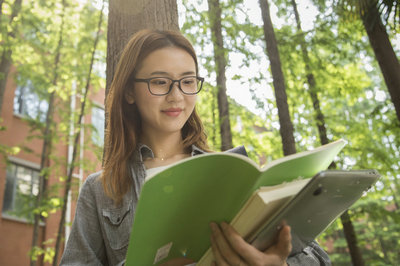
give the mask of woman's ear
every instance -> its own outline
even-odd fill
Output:
[[[128,90],[126,91],[125,92],[125,99],[128,103],[129,104],[133,104],[135,102],[134,99],[133,90]]]

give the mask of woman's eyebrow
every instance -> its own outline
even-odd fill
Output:
[[[152,76],[157,75],[168,75],[168,73],[166,72],[160,71],[156,71],[154,73],[153,71],[150,75]]]
[[[182,76],[189,75],[193,75],[197,74],[193,71],[187,71],[189,72],[185,72],[181,74]]]
[[[158,75],[170,75],[170,73],[163,71],[155,71],[150,74],[151,76]],[[190,75],[195,75],[195,72],[193,71],[186,71],[188,72],[184,72],[180,74],[181,76]]]

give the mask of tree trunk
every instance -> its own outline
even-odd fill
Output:
[[[8,78],[8,74],[11,66],[12,61],[11,58],[12,54],[12,50],[11,49],[7,49],[2,52],[2,53],[0,65],[0,116],[1,118],[2,108],[3,98],[4,96],[6,84]]]
[[[341,221],[343,225],[343,229],[345,233],[345,237],[349,248],[353,248],[353,250],[350,250],[350,253],[353,265],[357,266],[361,266],[365,265],[364,261],[363,261],[361,253],[357,245],[357,240],[354,228],[351,220],[347,210],[341,215]]]
[[[262,17],[264,24],[264,33],[267,49],[267,54],[269,58],[273,78],[273,82],[278,111],[278,113],[280,124],[280,134],[282,139],[283,151],[285,156],[291,154],[296,153],[296,150],[294,136],[294,129],[291,121],[285,88],[285,83],[283,73],[282,71],[280,58],[274,31],[270,15],[268,0],[259,0],[262,13]]]
[[[106,0],[103,0],[102,7],[100,13],[97,32],[93,47],[91,58],[85,90],[81,103],[81,107],[79,117],[77,122],[79,130],[75,137],[73,145],[72,158],[69,166],[68,167],[67,178],[65,186],[63,202],[61,214],[56,242],[55,249],[55,254],[53,260],[53,266],[59,265],[58,257],[60,250],[60,246],[62,241],[62,237],[64,233],[65,225],[65,219],[69,194],[71,188],[72,182],[72,177],[75,167],[75,160],[79,146],[80,132],[82,128],[82,119],[85,113],[85,108],[89,89],[91,80],[91,76],[95,55],[96,49],[97,51],[97,46],[101,32],[101,27],[103,19],[104,1]],[[70,110],[73,112],[76,110]]]
[[[219,119],[220,124],[221,144],[221,150],[223,151],[232,148],[232,137],[230,124],[229,109],[229,105],[227,96],[226,91],[226,78],[225,74],[226,62],[225,53],[223,43],[221,20],[221,10],[219,0],[208,0],[208,11],[211,27],[213,47],[214,47],[214,58],[216,66],[218,97],[217,96],[218,101]]]
[[[212,91],[212,125],[216,125],[217,121],[216,114],[216,108],[217,102],[216,104],[217,96],[215,92],[216,91]],[[217,130],[215,126],[213,126],[212,129],[213,134],[212,135],[212,139],[213,147],[216,147],[217,144],[216,139],[217,141],[216,135],[217,137]]]
[[[383,254],[384,262],[389,265],[391,262],[390,257],[388,255],[388,250],[391,250],[386,247],[387,246],[385,242],[380,235],[379,237],[378,237],[381,248]]]
[[[49,94],[49,103],[47,112],[46,117],[46,124],[45,128],[43,145],[42,149],[41,158],[40,172],[39,179],[39,189],[35,206],[36,210],[39,208],[45,191],[45,187],[46,181],[48,177],[48,172],[45,168],[49,166],[49,156],[51,151],[52,141],[52,131],[53,117],[54,103],[55,93],[54,91]],[[59,34],[59,38],[56,50],[56,54],[54,64],[54,69],[52,85],[57,86],[58,74],[58,66],[60,61],[61,53],[61,49],[63,42],[64,19],[65,9],[66,4],[64,0],[62,2],[63,10],[61,16],[61,22]],[[32,250],[35,249],[38,237],[40,217],[40,213],[35,213],[34,218],[34,222],[32,244]],[[33,266],[37,263],[31,255],[30,265]]]
[[[22,0],[15,0],[15,1],[12,7],[12,12],[9,20],[9,24],[12,30],[6,34],[6,38],[2,43],[3,48],[0,65],[0,118],[1,116],[3,99],[7,80],[9,71],[12,63],[12,47],[8,42],[10,38],[14,38],[16,34],[16,27],[12,25],[13,21],[18,15],[21,9],[22,4]],[[0,3],[0,19],[2,19],[2,9],[3,0]]]
[[[115,69],[118,62],[120,54],[127,42],[133,34],[142,29],[148,28],[157,29],[179,30],[177,5],[176,0],[109,0],[108,26],[107,45],[106,94],[108,94],[109,87],[112,81]]]
[[[315,118],[317,126],[321,144],[323,145],[328,143],[329,141],[327,137],[326,129],[325,125],[324,116],[321,110],[319,98],[317,93],[317,89],[315,79],[311,69],[310,63],[310,59],[308,53],[304,36],[304,32],[302,30],[301,23],[295,0],[291,0],[294,11],[298,32],[301,37],[300,39],[300,43],[302,54],[303,60],[305,65],[307,80],[309,87],[308,91],[312,101],[313,105]]]
[[[321,110],[315,81],[314,76],[311,70],[310,61],[303,32],[301,27],[301,23],[295,0],[291,0],[294,11],[298,32],[301,36],[300,43],[302,52],[303,60],[305,64],[306,73],[307,77],[307,81],[309,85],[309,92],[313,105],[315,116],[317,126],[321,144],[323,145],[329,142],[326,131],[324,116]],[[343,230],[351,256],[353,265],[363,265],[363,259],[361,253],[357,244],[356,234],[355,233],[354,228],[347,210],[341,217],[341,221],[343,225]],[[336,164],[332,163],[329,169],[336,168]]]
[[[397,58],[385,28],[381,21],[381,19],[376,5],[373,5],[364,16],[361,16],[362,20],[370,42],[384,78],[387,87],[396,111],[397,117],[400,123],[400,64]]]
[[[4,1],[5,0],[0,0],[0,18],[1,20],[1,16],[4,15],[2,13],[2,9]]]

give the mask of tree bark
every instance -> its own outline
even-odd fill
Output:
[[[14,19],[17,17],[20,12],[22,4],[22,0],[15,0],[15,1],[12,7],[12,12],[9,20],[9,24],[12,30],[6,34],[6,38],[2,44],[3,48],[0,65],[0,118],[1,116],[3,99],[7,80],[9,71],[12,63],[12,46],[8,43],[10,39],[15,38],[17,28],[13,24]],[[0,20],[2,17],[2,10],[0,9]],[[0,8],[2,7],[3,1],[0,1]]]
[[[271,70],[273,78],[273,82],[278,111],[278,113],[280,124],[280,133],[282,140],[283,150],[284,156],[291,154],[296,153],[296,150],[294,136],[294,128],[290,116],[285,87],[285,83],[281,65],[280,57],[276,39],[270,15],[268,0],[259,0],[262,13],[262,17],[264,24],[264,35],[266,43],[267,52],[270,62]]]
[[[4,9],[2,9],[4,1],[5,0],[0,0],[0,19],[3,14],[2,11]]]
[[[217,95],[218,94],[213,91],[212,92],[212,112],[212,124],[215,125],[216,125],[217,121],[216,114],[216,108],[217,102],[216,104]],[[212,129],[213,134],[212,137],[212,141],[213,147],[216,147],[217,143],[217,137],[216,139],[217,134],[217,130],[215,126],[213,126]]]
[[[1,118],[3,100],[5,91],[6,84],[8,77],[8,73],[9,73],[12,61],[11,58],[12,54],[12,50],[11,49],[7,49],[2,52],[1,60],[0,65],[0,116]]]
[[[385,28],[382,22],[376,5],[372,5],[371,7],[365,15],[361,17],[370,42],[372,48],[379,65],[392,101],[394,105],[397,117],[400,123],[400,64],[395,53]]]
[[[319,98],[317,93],[317,89],[315,81],[314,76],[311,70],[310,61],[303,32],[301,27],[301,23],[295,0],[291,0],[294,11],[298,32],[301,36],[300,43],[302,52],[303,60],[305,64],[306,73],[307,77],[307,81],[309,85],[309,92],[313,105],[315,116],[317,126],[321,144],[323,145],[329,142],[326,131],[324,116],[321,110],[319,102]],[[341,221],[343,225],[343,230],[351,256],[353,265],[363,265],[363,259],[357,243],[357,240],[353,225],[351,221],[347,209],[341,217]],[[336,168],[336,164],[332,163],[330,169]]]
[[[226,79],[225,72],[226,64],[225,52],[223,44],[222,30],[221,19],[221,10],[219,0],[208,0],[208,11],[211,27],[212,39],[214,50],[214,58],[216,67],[217,81],[217,89],[218,93],[217,97],[218,101],[219,119],[220,124],[221,144],[221,150],[223,151],[232,148],[232,137],[230,124],[229,109],[229,105],[227,96],[226,91]]]
[[[353,248],[353,250],[350,250],[350,253],[353,265],[357,266],[361,266],[365,265],[364,261],[363,261],[361,253],[357,245],[357,239],[353,225],[347,210],[341,215],[341,220],[345,234],[345,237],[349,248]]]
[[[62,241],[62,237],[64,233],[65,225],[65,217],[66,215],[68,198],[72,183],[72,177],[75,167],[75,161],[76,157],[79,147],[80,134],[82,127],[82,119],[85,113],[85,108],[90,85],[91,81],[91,77],[94,60],[98,42],[101,32],[101,27],[103,19],[104,1],[106,0],[103,0],[102,6],[99,18],[97,31],[96,36],[93,47],[85,89],[85,90],[81,104],[80,112],[77,124],[78,124],[79,131],[75,136],[73,144],[72,158],[69,166],[68,167],[67,178],[64,191],[64,195],[62,208],[55,248],[55,254],[53,260],[53,266],[59,265],[58,257],[60,250],[60,246]],[[75,110],[70,110],[73,112]]]
[[[120,55],[125,45],[132,35],[138,31],[147,28],[158,29],[179,30],[177,5],[176,0],[109,0],[109,6],[108,21],[107,44],[106,94],[107,95],[114,73]]]
[[[306,42],[304,37],[304,33],[302,30],[301,23],[297,7],[295,0],[291,0],[294,11],[295,17],[298,33],[300,37],[300,45],[303,59],[305,66],[307,81],[309,87],[308,91],[313,104],[314,114],[316,123],[318,130],[321,145],[327,144],[329,141],[327,137],[327,133],[325,123],[324,116],[320,107],[320,103],[318,95],[318,92],[314,76],[312,72],[311,64],[306,45]]]
[[[40,206],[43,196],[45,192],[46,185],[46,181],[48,177],[48,172],[45,168],[49,166],[49,157],[51,152],[52,140],[52,132],[53,118],[54,104],[55,92],[54,91],[49,94],[49,103],[47,112],[46,117],[46,121],[43,144],[42,148],[40,169],[39,182],[39,189],[35,205],[35,207],[37,210]],[[62,1],[63,10],[61,16],[61,21],[59,33],[59,38],[58,43],[56,49],[56,55],[54,61],[54,70],[52,84],[56,86],[58,78],[58,68],[60,60],[61,54],[61,48],[63,44],[64,17],[65,13],[65,7],[66,5],[65,0]],[[35,213],[34,218],[34,222],[32,244],[32,251],[36,246],[38,237],[40,217],[40,213]],[[31,255],[30,265],[33,266],[37,263]]]

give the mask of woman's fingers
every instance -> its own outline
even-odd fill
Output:
[[[216,241],[212,235],[210,239],[211,239],[211,246],[214,256],[215,261],[212,264],[212,266],[217,266],[215,265],[222,266],[228,266],[227,262],[224,259],[218,249]],[[218,261],[218,265],[217,263]]]
[[[210,223],[210,227],[212,231],[212,235],[211,242],[214,255],[218,266],[223,265],[239,265],[244,266],[246,265],[238,254],[238,252],[232,248],[230,241],[225,238],[226,234],[222,232],[219,226],[215,223]]]
[[[220,225],[225,235],[233,249],[244,259],[246,265],[262,265],[265,258],[264,259],[264,254],[251,245],[246,242],[236,231],[233,227],[224,222]]]
[[[286,225],[283,225],[282,229],[280,231],[278,236],[277,243],[267,249],[264,253],[269,259],[269,261],[272,263],[268,265],[287,265],[286,260],[287,258],[290,254],[292,248],[291,239],[290,227]]]
[[[278,242],[269,248],[263,253],[245,241],[236,231],[233,227],[223,222],[220,227],[214,223],[212,226],[213,233],[212,246],[217,265],[286,265],[286,259],[291,251],[291,241],[290,226],[284,225],[278,236]]]
[[[288,257],[290,254],[292,248],[291,239],[291,230],[290,226],[286,225],[280,230],[278,238],[278,242],[276,245],[276,247],[279,254],[280,252],[281,257]]]

